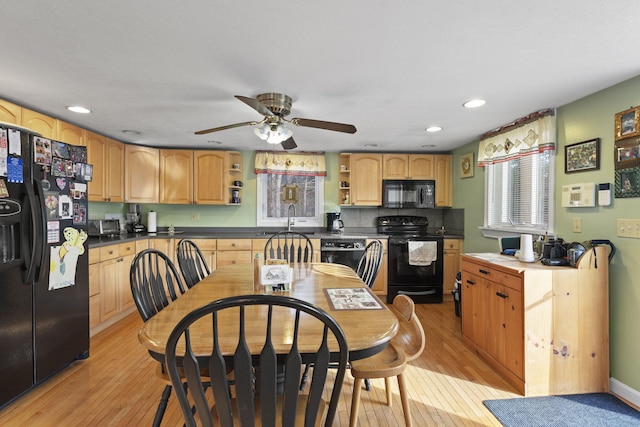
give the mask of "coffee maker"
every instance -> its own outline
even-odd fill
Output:
[[[343,221],[340,218],[341,214],[337,212],[327,212],[326,215],[326,229],[328,232],[337,233],[342,232],[344,225]]]
[[[145,227],[141,222],[141,209],[140,204],[129,204],[129,211],[126,215],[126,227],[128,232],[137,233],[143,232],[147,229]]]

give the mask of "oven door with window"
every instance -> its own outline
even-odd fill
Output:
[[[391,303],[396,295],[403,294],[409,296],[417,303],[440,303],[443,299],[443,238],[406,238],[390,237],[388,245],[388,285],[387,302]],[[437,245],[437,259],[427,266],[410,265],[409,259],[408,240],[417,241],[435,241]]]

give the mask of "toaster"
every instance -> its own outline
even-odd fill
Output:
[[[88,220],[88,232],[89,236],[100,236],[115,235],[120,234],[120,221],[117,219],[106,219],[102,220]]]

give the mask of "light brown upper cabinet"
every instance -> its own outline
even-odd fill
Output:
[[[383,165],[382,154],[376,153],[352,153],[350,158],[351,168],[351,205],[358,206],[382,206],[382,173]]]
[[[159,197],[159,149],[150,147],[131,145],[126,145],[125,150],[126,167],[125,184],[125,201],[131,203],[158,203]],[[175,185],[180,185],[180,183],[175,183]]]
[[[435,204],[438,207],[452,207],[452,155],[444,155],[434,155],[434,166],[436,187]]]
[[[58,129],[57,133],[58,137],[58,140],[72,145],[79,146],[86,146],[85,130],[75,125],[65,122],[61,120],[58,120]]]
[[[434,179],[434,155],[430,154],[417,154],[395,153],[385,153],[383,156],[383,179],[409,179],[413,180],[426,179]]]
[[[58,120],[40,113],[24,108],[22,108],[22,117],[21,126],[25,127],[38,133],[45,138],[57,140],[58,136],[57,134],[58,124]]]
[[[228,188],[225,180],[227,167],[227,152],[223,151],[210,151],[198,150],[194,152],[194,203],[199,204],[227,204],[227,198]]]
[[[109,202],[125,202],[124,193],[125,146],[126,145],[118,141],[107,138],[106,153],[106,158],[107,160],[105,182],[106,180],[106,197]]]
[[[88,200],[100,202],[123,202],[124,187],[123,182],[124,160],[124,144],[121,143],[90,131],[86,131],[85,135],[86,139],[87,149],[88,163],[93,166],[93,173],[92,180],[88,186]]]
[[[193,150],[160,149],[160,203],[177,204],[189,204],[193,203],[194,174],[194,154]]]
[[[88,186],[88,200],[102,202],[106,201],[106,180],[105,178],[107,165],[106,164],[106,152],[107,138],[101,135],[88,131],[86,132],[87,153],[87,162],[92,165],[92,179]]]
[[[17,125],[21,125],[22,121],[22,107],[4,100],[0,100],[0,121]]]

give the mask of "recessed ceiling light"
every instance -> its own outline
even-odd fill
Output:
[[[77,113],[86,114],[91,113],[91,110],[88,109],[84,107],[78,106],[69,106],[66,108],[70,111]]]
[[[426,131],[431,133],[436,132],[438,132],[442,130],[443,128],[441,126],[437,126],[437,125],[435,126],[431,126],[425,129]]]
[[[482,99],[473,99],[468,101],[467,101],[462,105],[466,108],[477,108],[482,106],[485,105],[486,101]]]
[[[140,135],[141,133],[141,132],[134,130],[130,130],[126,129],[128,130],[122,130],[123,133],[130,135]]]
[[[369,144],[364,144],[365,147],[377,147],[378,145],[379,144],[371,143],[367,143]]]
[[[207,142],[207,143],[220,145],[223,143],[220,141],[213,140],[209,140],[205,142]]]
[[[434,148],[437,146],[434,144],[425,144],[427,145],[423,145],[420,147],[425,148]]]

